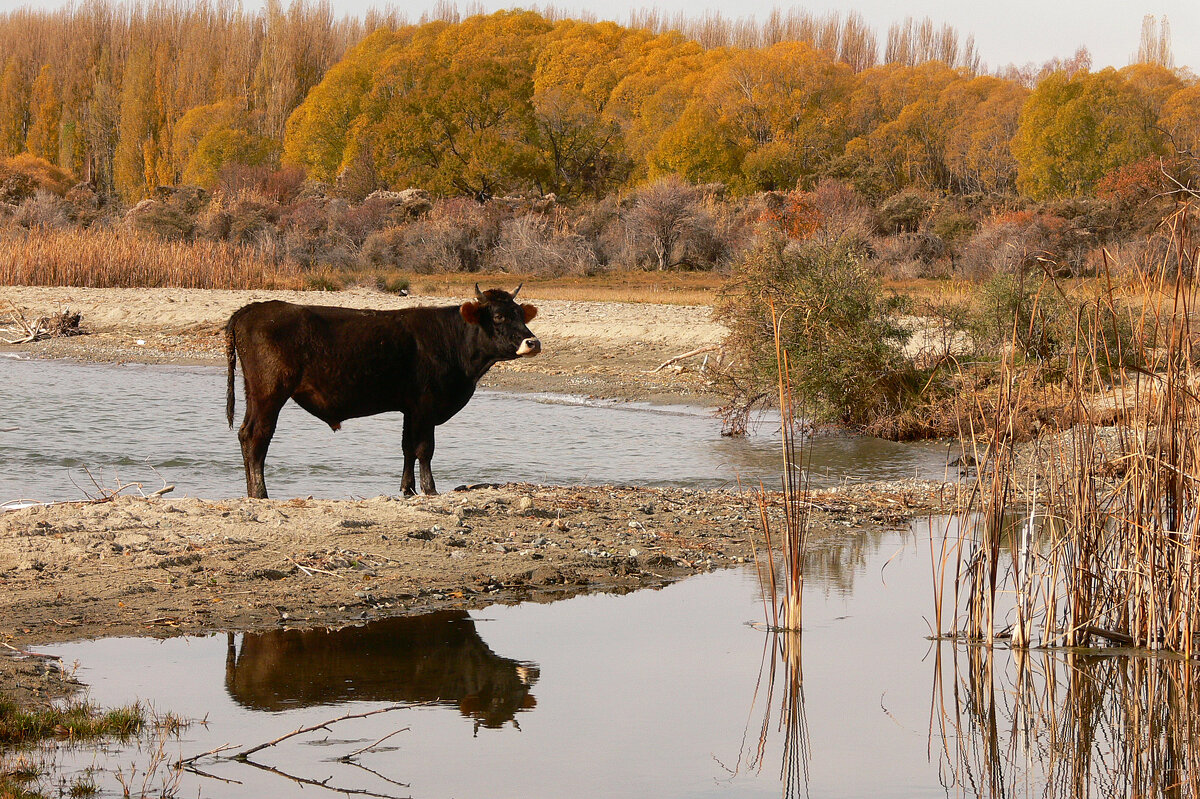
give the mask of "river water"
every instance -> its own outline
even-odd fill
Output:
[[[178,494],[222,499],[245,493],[238,439],[225,423],[225,371],[219,368],[96,364],[0,357],[0,477],[0,502],[19,499],[51,501],[83,498],[120,483],[140,482],[147,493],[169,482]],[[438,428],[433,470],[440,490],[480,482],[515,482],[718,487],[779,480],[778,419],[762,418],[748,438],[724,438],[713,412],[697,407],[590,401],[577,397],[480,391],[460,414]],[[349,498],[396,494],[403,463],[400,449],[402,415],[388,414],[348,421],[337,434],[291,402],[284,409],[268,455],[266,478],[271,497]],[[901,444],[862,437],[838,436],[818,439],[813,448],[813,485],[819,486],[864,479],[941,478],[946,472],[946,448],[937,444]],[[238,411],[243,410],[238,377]]]

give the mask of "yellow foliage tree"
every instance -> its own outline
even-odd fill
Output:
[[[791,189],[817,172],[844,144],[843,104],[853,85],[853,73],[847,65],[835,63],[829,54],[801,42],[784,42],[765,49],[739,50],[712,68],[706,85],[696,93],[682,117],[663,137],[653,159],[660,168],[670,168],[694,180],[713,170],[706,159],[737,166],[718,178],[748,190]],[[706,141],[702,148],[688,146],[688,138]]]
[[[945,89],[940,104],[949,121],[944,157],[950,181],[949,188],[959,191],[992,193],[1014,191],[1016,186],[1017,164],[1009,145],[1017,131],[1021,111],[1030,91],[1013,82],[989,76],[981,76],[964,82],[953,84]]]
[[[390,49],[411,39],[413,28],[405,28],[398,31],[383,29],[374,32],[350,51],[344,59],[330,69],[287,120],[283,149],[283,162],[303,166],[311,178],[329,182],[336,178],[345,161],[350,128],[361,112],[363,99],[370,89],[375,72],[384,54]]]
[[[146,197],[153,186],[148,177],[148,155],[152,164],[156,128],[152,55],[146,47],[138,47],[127,63],[120,95],[120,112],[116,146],[113,159],[113,179],[117,191],[126,202],[135,202]]]
[[[1012,147],[1018,166],[1018,186],[1022,192],[1036,199],[1081,195],[1091,192],[1096,182],[1107,173],[1162,151],[1162,143],[1145,114],[1143,97],[1118,71],[1109,68],[1095,73],[1080,72],[1068,78],[1063,72],[1054,73],[1040,82],[1024,105]]]
[[[932,188],[948,187],[950,180],[945,153],[957,97],[954,93],[944,96],[949,87],[966,81],[964,74],[937,61],[913,66],[893,64],[868,70],[862,74],[847,103],[846,125],[854,135],[847,145],[841,169],[859,181],[869,183],[864,189],[874,194],[889,194],[911,184]]]
[[[50,65],[45,65],[41,69],[32,87],[30,100],[31,120],[26,140],[26,147],[29,153],[53,163],[59,158],[61,105]]]
[[[621,129],[626,148],[634,167],[631,177],[635,181],[645,178],[650,171],[664,171],[663,163],[671,158],[668,152],[656,152],[663,135],[674,135],[669,130],[680,117],[709,70],[729,56],[726,49],[705,50],[695,42],[684,39],[679,33],[663,33],[646,41],[626,74],[613,89],[608,110]],[[678,171],[672,167],[667,167],[665,171]]]
[[[223,168],[232,164],[251,166],[274,166],[278,164],[279,152],[278,143],[266,137],[253,134],[243,129],[220,125],[212,128],[198,141],[186,164],[183,175],[184,182],[208,188],[216,184]]]
[[[359,119],[352,126],[344,163],[352,164],[365,147],[379,181],[388,186],[419,185],[440,193],[488,194],[527,187],[543,188],[551,182],[538,148],[538,130],[532,113],[533,77],[537,52],[551,25],[533,12],[505,11],[469,18],[455,25],[433,24],[420,27],[406,46],[392,48],[381,61]]]
[[[0,156],[12,156],[23,151],[26,137],[26,124],[28,108],[28,88],[20,65],[15,56],[10,56],[7,60],[3,71],[0,75]]]
[[[627,73],[651,34],[644,31],[627,29],[610,22],[588,23],[568,20],[557,24],[539,53],[535,69],[531,101],[548,174],[548,188],[558,194],[570,196],[588,193],[597,196],[623,181],[633,168],[626,152],[621,127],[609,108],[614,89]]]
[[[1200,83],[1177,90],[1165,103],[1160,120],[1160,127],[1168,134],[1170,147],[1176,152],[1194,158],[1200,158]]]

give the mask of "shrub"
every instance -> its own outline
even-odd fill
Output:
[[[181,208],[160,200],[147,199],[140,202],[128,211],[125,217],[125,223],[135,231],[149,233],[169,241],[186,241],[191,239],[195,226],[195,220]]]
[[[941,277],[948,273],[949,267],[945,260],[949,254],[949,249],[942,239],[928,231],[893,235],[876,241],[873,248],[874,260],[880,275],[902,280]]]
[[[571,231],[564,225],[556,225],[553,220],[537,214],[528,214],[504,221],[496,248],[489,255],[489,264],[504,271],[552,276],[565,274],[590,275],[598,272],[598,264],[594,252],[583,237]]]
[[[369,234],[361,249],[361,259],[367,265],[375,267],[398,268],[405,269],[404,256],[404,230],[399,227],[389,227]]]
[[[921,223],[934,207],[934,198],[929,194],[913,189],[906,189],[890,197],[881,204],[877,213],[877,226],[879,231],[886,235],[901,233],[916,233],[920,227]]]
[[[1036,273],[1023,272],[1015,274],[996,274],[979,289],[979,312],[974,325],[974,336],[978,341],[992,345],[993,352],[1000,346],[1013,346],[1022,360],[1036,362],[1042,368],[1042,380],[1057,380],[1073,372],[1073,362],[1082,362],[1084,375],[1097,374],[1104,378],[1118,366],[1133,367],[1140,363],[1141,355],[1153,342],[1135,342],[1130,314],[1111,307],[1106,297],[1092,298],[1068,296],[1056,281]]]
[[[960,242],[967,240],[977,227],[977,222],[969,213],[949,209],[934,213],[928,223],[928,231],[939,238],[950,248]]]
[[[18,207],[13,216],[14,221],[19,225],[26,228],[43,228],[66,229],[74,224],[73,208],[69,203],[57,195],[45,190],[38,190],[32,198],[26,200]]]
[[[1087,237],[1079,234],[1077,229],[1060,217],[1026,211],[1018,211],[998,215],[984,222],[964,247],[958,266],[964,277],[983,281],[997,274],[1014,274],[1031,271],[1062,275],[1082,273],[1087,249]]]
[[[32,197],[39,189],[61,196],[67,192],[73,183],[71,174],[44,159],[25,152],[9,158],[0,159],[0,202],[18,204]]]
[[[275,224],[278,220],[279,210],[277,206],[253,199],[239,199],[228,210],[229,217],[228,240],[239,243],[252,243],[261,241],[266,237],[271,237],[275,231]]]
[[[464,197],[437,203],[430,214],[399,229],[399,258],[405,267],[421,273],[452,272],[476,272],[482,270],[487,252],[494,248],[499,238],[501,221],[504,210],[495,204],[481,205]]]
[[[892,412],[914,389],[914,372],[900,351],[909,334],[892,319],[892,307],[866,269],[855,241],[787,243],[780,236],[768,236],[738,261],[717,312],[731,330],[726,343],[741,365],[726,376],[734,407],[771,396],[777,378],[776,351],[772,322],[772,304],[780,322],[780,343],[788,355],[793,385],[801,404],[818,420],[836,421],[859,429],[867,426],[878,416]]]
[[[277,224],[285,251],[289,257],[306,266],[323,265],[349,265],[356,260],[359,242],[342,225],[349,209],[345,201],[319,198],[307,198],[299,201],[282,212]]]
[[[607,227],[602,233],[600,247],[611,252],[602,261],[615,262],[627,268],[674,269],[711,269],[724,267],[731,259],[734,252],[733,240],[745,221],[723,212],[717,200],[722,184],[692,185],[672,175],[641,189],[628,207],[620,209],[620,225]]]

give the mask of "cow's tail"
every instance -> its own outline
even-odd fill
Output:
[[[228,367],[227,380],[226,413],[228,425],[232,430],[235,410],[235,371],[237,355],[236,346],[236,322],[238,314],[235,313],[228,322],[225,329],[226,354]]]

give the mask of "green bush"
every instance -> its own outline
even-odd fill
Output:
[[[977,342],[999,347],[1014,347],[1020,359],[1038,363],[1044,372],[1044,378],[1052,380],[1069,375],[1074,365],[1082,367],[1084,373],[1105,379],[1118,368],[1139,365],[1147,348],[1153,347],[1153,342],[1137,340],[1129,313],[1113,307],[1105,297],[1084,298],[1066,295],[1058,282],[1024,270],[1015,274],[996,274],[981,286],[973,333]]]
[[[886,235],[901,233],[916,233],[920,227],[921,223],[934,207],[934,198],[929,194],[913,189],[907,189],[886,199],[879,207],[877,214],[877,226],[880,232]]]
[[[816,420],[833,421],[855,428],[865,428],[882,415],[894,412],[918,388],[918,375],[902,353],[908,334],[894,319],[895,302],[886,297],[865,266],[865,254],[852,238],[786,244],[782,238],[767,236],[738,261],[718,312],[731,331],[727,343],[740,365],[728,375],[733,407],[774,395],[778,376],[772,306],[779,325],[781,346],[787,353],[793,386],[800,406]]]

